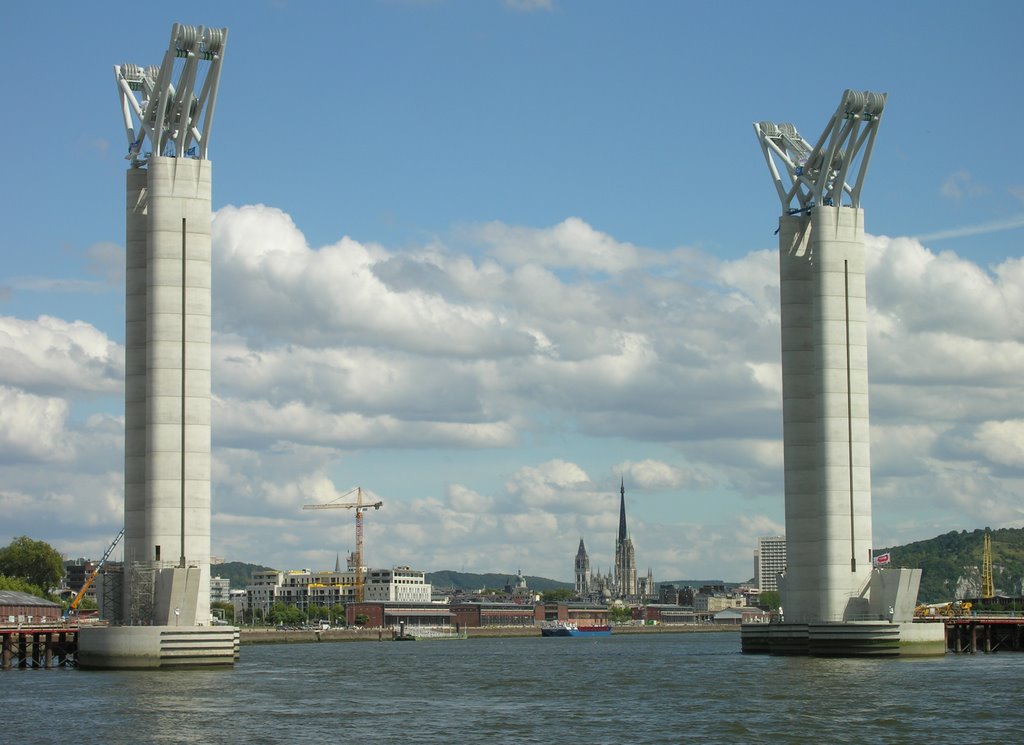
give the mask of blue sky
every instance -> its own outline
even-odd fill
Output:
[[[69,555],[99,555],[121,524],[124,137],[112,72],[114,63],[158,64],[174,21],[230,27],[210,154],[214,167],[214,553],[232,559],[322,569],[352,546],[351,516],[300,511],[361,484],[386,503],[367,518],[367,559],[374,564],[539,574],[568,580],[580,535],[600,568],[612,564],[618,479],[624,475],[637,560],[658,578],[749,578],[754,538],[783,530],[775,226],[780,209],[751,126],[757,120],[793,121],[808,140],[816,139],[847,87],[890,93],[862,198],[868,234],[875,542],[880,547],[962,528],[1024,524],[1020,503],[1024,429],[1018,377],[1024,357],[1024,186],[1020,140],[1022,63],[1016,48],[1024,14],[1019,3],[859,3],[854,14],[749,3],[382,0],[378,2],[232,2],[99,8],[68,2],[7,8],[6,100],[0,286],[0,541],[23,533],[47,540]]]

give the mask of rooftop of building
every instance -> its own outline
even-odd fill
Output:
[[[27,606],[50,607],[60,607],[58,604],[40,597],[24,592],[8,590],[0,590],[0,606]]]

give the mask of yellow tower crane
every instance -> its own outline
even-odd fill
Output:
[[[986,530],[983,541],[983,557],[981,575],[981,597],[984,599],[993,598],[995,595],[992,560],[992,555],[991,534]]]
[[[364,586],[363,563],[363,513],[370,508],[379,510],[382,505],[382,501],[370,502],[364,502],[362,488],[357,487],[329,503],[304,505],[303,510],[334,509],[354,509],[356,522],[356,541],[353,559],[355,574],[355,594],[357,602],[362,602],[364,598],[363,590]],[[345,502],[340,501],[354,492],[357,494],[355,501]]]

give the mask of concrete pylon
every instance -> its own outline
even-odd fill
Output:
[[[867,615],[872,558],[870,458],[864,243],[860,194],[886,98],[885,94],[847,90],[816,145],[812,147],[791,124],[760,122],[753,125],[784,209],[779,222],[787,568],[779,584],[786,623],[852,622]]]
[[[211,219],[212,165],[206,157],[227,30],[174,24],[162,65],[145,68],[130,64],[115,66],[131,164],[126,177],[126,351],[125,420],[125,620],[128,624],[190,626],[210,623],[211,321]]]
[[[818,207],[808,216],[783,216],[780,220],[780,265],[787,568],[781,588],[785,618],[797,622],[848,620],[866,611],[860,595],[870,577],[872,539],[866,314],[862,210]]]

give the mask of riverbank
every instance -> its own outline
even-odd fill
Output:
[[[299,643],[391,641],[393,630],[387,629],[278,630],[270,628],[241,628],[240,644],[280,644]],[[614,635],[629,634],[705,633],[738,632],[739,626],[688,625],[632,626],[625,625],[614,627]],[[465,629],[468,638],[540,637],[540,627],[479,627]]]

